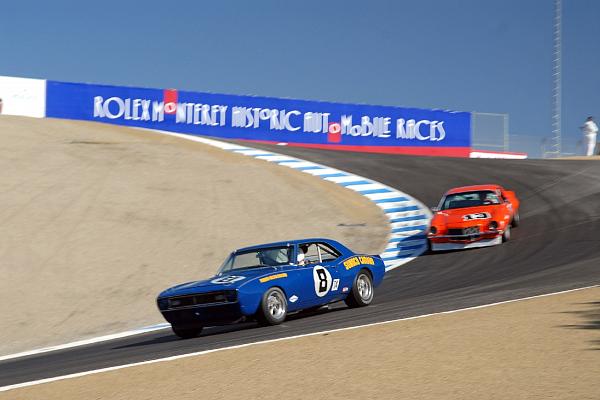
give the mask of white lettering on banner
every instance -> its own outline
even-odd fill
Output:
[[[150,100],[142,100],[142,104],[141,102],[142,108],[142,113],[141,120],[147,121],[150,120],[150,115],[149,111],[150,105],[151,104]]]
[[[186,112],[185,111],[186,103],[178,103],[177,106],[175,115],[176,117],[176,123],[181,123],[185,121]]]
[[[362,136],[369,136],[386,138],[390,138],[390,130],[391,118],[387,117],[373,117],[372,122],[370,117],[366,116],[362,116],[360,125],[353,125],[353,119],[352,115],[342,115],[341,120],[341,135]]]
[[[297,131],[302,127],[292,125],[290,118],[292,116],[299,116],[303,113],[297,110],[286,111],[285,109],[282,110],[263,108],[232,107],[232,127],[245,128],[259,128],[261,121],[269,121],[269,130],[278,130]]]
[[[329,119],[330,113],[306,112],[304,115],[303,131],[313,133],[327,133],[329,128]]]
[[[95,96],[94,99],[94,112],[93,114],[94,118],[104,118],[104,114],[102,108],[103,98],[100,96]]]
[[[222,126],[226,126],[226,113],[229,106],[221,105],[212,105],[196,103],[178,103],[158,101],[153,101],[146,99],[134,98],[136,99],[127,98],[111,97],[105,100],[102,96],[94,96],[94,110],[93,114],[94,118],[102,118],[115,119],[122,118],[126,120],[135,120],[159,122],[164,121],[164,113],[175,113],[176,123],[183,123],[199,125]]]
[[[115,97],[111,97],[104,102],[102,109],[105,116],[110,119],[116,119],[121,117],[124,113],[125,103],[121,98]],[[112,113],[110,107],[110,103],[115,103],[117,107],[117,113]]]
[[[164,109],[167,114],[175,113],[177,108],[177,104],[173,102],[169,102],[165,104],[164,105]]]
[[[444,121],[437,121],[421,120],[417,121],[413,119],[405,120],[401,118],[397,120],[396,129],[396,139],[416,139],[422,141],[426,140],[435,141],[440,141],[444,139],[446,135],[444,127],[443,128]],[[429,129],[421,126],[429,126]],[[427,134],[422,134],[424,130]],[[440,134],[436,137],[436,132]]]
[[[156,122],[156,121],[160,122],[164,121],[164,115],[165,109],[164,102],[160,101],[153,101],[152,106],[152,121]]]
[[[185,102],[168,102],[137,98],[122,98],[114,96],[105,99],[101,96],[95,96],[93,103],[93,118],[123,119],[127,120],[163,122],[166,114],[174,114],[175,123],[180,124],[211,126],[227,126],[227,111],[231,112],[230,128],[241,128],[266,129],[273,131],[295,132],[301,130],[308,133],[349,135],[355,137],[367,137],[402,140],[439,142],[447,138],[443,121],[420,119],[422,120],[400,118],[396,120],[395,137],[392,132],[392,118],[383,116],[360,116],[360,123],[356,123],[352,114],[342,114],[338,121],[332,120],[331,113],[317,112],[303,112],[295,110],[234,106]],[[330,132],[331,124],[336,128],[336,132]]]
[[[198,125],[219,126],[224,126],[226,122],[226,111],[229,106],[219,105],[212,105],[197,103],[178,103],[176,107],[175,117],[176,117],[175,123],[182,123]]]

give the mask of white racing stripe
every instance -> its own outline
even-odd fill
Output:
[[[272,343],[292,340],[300,338],[353,330],[399,322],[420,319],[432,316],[451,314],[521,301],[557,295],[582,290],[600,287],[600,284],[591,286],[573,289],[533,296],[481,305],[459,309],[404,318],[395,319],[373,323],[334,329],[280,338],[260,341],[238,345],[184,354],[127,364],[77,373],[27,382],[0,387],[1,392],[58,381],[75,378],[133,367],[171,361],[218,352]]]

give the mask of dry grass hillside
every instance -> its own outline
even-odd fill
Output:
[[[162,321],[154,303],[156,293],[170,285],[211,275],[231,249],[244,245],[309,236],[323,236],[338,239],[356,250],[375,253],[381,250],[388,233],[385,218],[376,206],[350,191],[299,172],[200,144],[149,132],[93,123],[0,116],[0,269],[1,279],[0,302],[0,354],[4,354],[137,327]]]

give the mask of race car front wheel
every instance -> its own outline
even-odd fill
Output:
[[[361,270],[355,278],[352,290],[348,296],[345,300],[345,303],[350,307],[360,307],[369,305],[372,301],[374,293],[372,279],[370,274],[365,270]]]
[[[172,329],[175,334],[179,337],[183,339],[187,339],[197,337],[201,332],[203,328],[202,327],[190,328],[180,328],[176,326],[172,326]]]
[[[511,226],[509,225],[507,225],[502,235],[502,242],[506,242],[510,240],[511,234]]]
[[[512,227],[518,227],[520,223],[520,215],[518,211],[517,211],[514,215],[511,223]]]
[[[259,312],[258,314],[258,318],[261,323],[268,325],[276,325],[282,323],[285,319],[287,315],[287,304],[286,297],[281,289],[274,287],[266,291],[263,295]]]

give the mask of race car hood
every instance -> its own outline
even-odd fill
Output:
[[[234,290],[251,280],[272,274],[281,267],[270,267],[268,268],[260,268],[234,271],[230,274],[217,275],[205,280],[194,281],[177,285],[163,291],[158,297],[168,297],[202,293],[223,290]]]
[[[494,205],[487,205],[485,206],[451,209],[436,212],[433,219],[432,224],[438,225],[455,226],[475,225],[490,221],[497,218],[496,217],[498,206]]]

